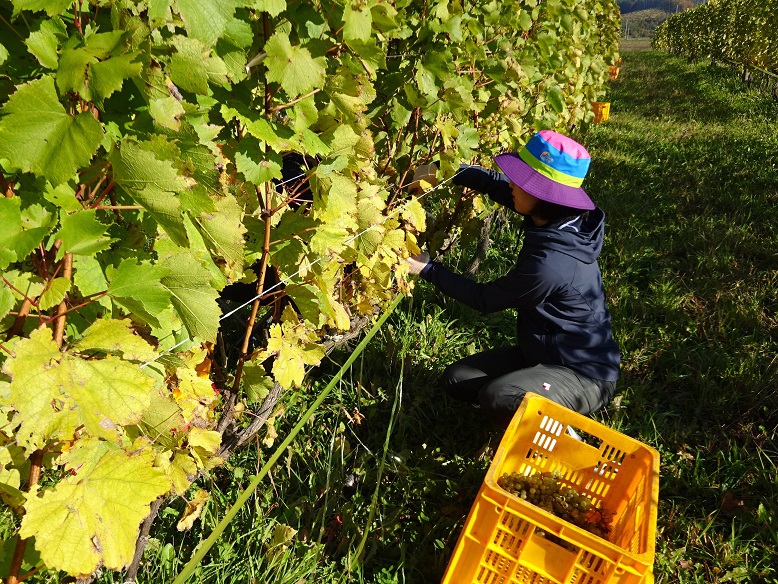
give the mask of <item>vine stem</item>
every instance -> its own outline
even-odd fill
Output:
[[[19,576],[20,571],[27,545],[27,539],[19,539],[15,547],[10,568],[7,584],[18,584],[23,581]],[[28,493],[38,484],[40,476],[43,458],[43,450],[35,450],[30,457],[30,470],[28,484]]]
[[[57,311],[57,315],[54,322],[54,340],[59,348],[61,348],[63,343],[67,310],[67,299],[65,298],[58,306]],[[63,259],[63,277],[68,280],[71,280],[72,276],[73,257],[71,252],[66,252],[66,253]]]
[[[260,270],[258,276],[256,292],[257,296],[252,303],[251,313],[248,319],[234,379],[227,403],[224,410],[224,414],[219,423],[218,430],[222,434],[231,421],[233,416],[234,406],[237,400],[243,370],[249,350],[251,335],[256,319],[263,293],[269,258],[272,213],[270,209],[271,195],[269,184],[265,182],[264,203],[263,215],[265,220],[263,249]]]

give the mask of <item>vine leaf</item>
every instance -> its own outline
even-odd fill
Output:
[[[172,256],[164,261],[162,265],[170,272],[159,281],[169,291],[172,303],[188,332],[191,338],[196,338],[209,342],[215,341],[219,323],[220,310],[216,301],[219,292],[212,286],[210,273],[189,253],[180,253]]]
[[[218,57],[211,55],[211,50],[209,45],[194,38],[189,38],[182,36],[176,36],[171,41],[178,51],[171,57],[169,68],[171,80],[183,89],[197,94],[206,95],[209,91],[208,83],[212,82],[220,84],[227,82],[227,68],[224,62]]]
[[[188,245],[182,214],[181,203],[175,194],[189,189],[196,183],[193,179],[179,174],[172,162],[165,159],[163,154],[154,151],[161,146],[149,142],[141,143],[131,139],[126,139],[108,155],[112,164],[115,182],[133,199],[147,210],[177,245],[184,247]]]
[[[32,32],[25,42],[29,50],[38,60],[43,66],[52,69],[56,69],[58,65],[58,49],[60,42],[67,39],[67,33],[66,26],[60,17],[55,17],[41,22],[39,30]]]
[[[195,521],[199,518],[204,508],[205,504],[210,498],[209,492],[203,489],[199,489],[192,498],[186,502],[186,505],[181,517],[177,524],[177,531],[184,531],[188,530],[193,526]]]
[[[298,318],[291,306],[287,306],[284,310],[281,324],[275,324],[270,327],[270,336],[266,350],[261,353],[262,355],[275,354],[272,371],[276,381],[285,388],[289,388],[300,385],[304,378],[306,365],[318,365],[324,356],[324,348],[314,343],[316,335],[297,322]],[[262,360],[258,356],[257,361]]]
[[[74,255],[91,256],[110,247],[111,243],[117,240],[104,237],[108,226],[97,220],[95,210],[85,210],[64,216],[61,221],[61,227],[54,237],[62,240],[62,244],[57,253],[57,260],[62,259],[66,252],[70,252]]]
[[[132,259],[126,259],[116,268],[108,267],[106,275],[109,283],[108,294],[114,302],[145,322],[159,328],[160,324],[159,317],[170,304],[170,291],[161,284],[161,278],[170,274],[170,270],[158,265],[153,265],[143,262],[139,263]]]
[[[19,424],[17,438],[19,445],[31,450],[42,448],[49,439],[72,440],[77,427],[82,426],[93,435],[118,442],[122,433],[120,426],[134,424],[140,421],[144,412],[149,406],[155,381],[134,364],[112,356],[101,360],[84,360],[59,350],[50,329],[35,329],[28,339],[22,339],[13,344],[13,355],[3,364],[3,371],[11,377],[9,405],[16,411],[14,422]]]
[[[105,99],[115,92],[121,89],[125,79],[139,76],[142,68],[142,63],[133,61],[141,54],[137,51],[116,56],[110,54],[120,48],[125,35],[123,30],[115,30],[110,32],[93,34],[86,37],[84,46],[64,49],[59,58],[56,79],[60,92],[75,92],[87,101],[92,101],[101,109]]]
[[[47,310],[59,304],[64,298],[66,293],[70,291],[71,285],[70,280],[62,277],[52,279],[46,290],[41,295],[39,300],[38,307],[41,310]]]
[[[48,75],[18,88],[1,109],[6,114],[0,121],[0,158],[7,158],[13,166],[46,178],[55,186],[61,184],[74,176],[78,168],[87,164],[99,146],[103,135],[101,125],[90,112],[83,112],[74,116],[68,115],[58,99],[53,78]]]
[[[6,198],[2,197],[0,201],[0,245],[0,268],[5,269],[9,264],[23,259],[42,242],[44,238],[56,225],[55,215],[50,214],[38,205],[32,205],[21,211],[21,197]]]
[[[171,483],[162,471],[153,467],[154,455],[149,447],[130,453],[95,439],[80,440],[61,459],[75,474],[58,483],[53,489],[46,489],[40,497],[34,492],[27,494],[26,511],[20,530],[20,537],[35,537],[35,544],[47,566],[81,577],[90,575],[101,565],[118,571],[130,562],[133,556],[140,523],[148,514],[150,502],[169,491]]]
[[[70,349],[81,352],[88,352],[96,350],[100,352],[121,355],[125,360],[144,361],[152,359],[158,354],[154,348],[142,338],[133,332],[131,320],[127,319],[105,319],[98,320],[89,327],[78,341]]]
[[[253,4],[257,10],[267,12],[271,17],[275,17],[287,8],[286,0],[255,0]]]
[[[369,40],[372,32],[372,15],[369,7],[360,8],[355,9],[354,3],[347,1],[343,16],[344,26],[343,33],[345,39],[350,40],[352,39],[365,41]]]
[[[324,85],[326,68],[326,60],[324,56],[314,58],[306,47],[292,46],[286,33],[276,32],[265,45],[267,73],[267,81],[280,83],[282,87],[289,97],[296,97]]]
[[[25,10],[36,11],[45,10],[49,16],[54,16],[62,13],[72,5],[72,0],[13,0],[14,10],[14,15],[18,14],[20,11]]]
[[[227,24],[233,18],[233,14],[238,3],[233,0],[176,0],[175,5],[191,37],[198,39],[211,46],[215,45],[217,40],[224,34]]]

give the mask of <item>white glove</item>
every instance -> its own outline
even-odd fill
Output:
[[[438,184],[437,175],[438,168],[433,164],[419,166],[415,171],[412,180],[409,186],[409,191],[426,191]]]
[[[407,257],[407,261],[410,267],[408,272],[413,275],[418,275],[430,261],[430,256],[427,251],[423,251],[419,254],[414,256]]]

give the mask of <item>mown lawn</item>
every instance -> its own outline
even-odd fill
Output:
[[[617,336],[623,351],[623,375],[617,400],[594,418],[658,449],[662,456],[655,573],[657,582],[778,582],[778,199],[778,103],[743,86],[734,72],[649,51],[625,53],[619,79],[611,84],[611,120],[581,134],[595,159],[585,188],[608,213],[607,241],[601,260]],[[207,556],[192,582],[215,583],[369,582],[373,584],[439,582],[500,435],[473,409],[446,399],[434,380],[448,362],[465,354],[510,341],[515,322],[512,314],[481,316],[446,299],[421,282],[413,299],[406,299],[262,487]],[[140,582],[170,582],[273,448],[262,443],[239,454],[201,485],[214,495],[197,527],[185,535],[174,530],[182,500],[161,513],[140,577]],[[340,352],[313,374],[312,386],[287,399],[274,429],[281,435],[290,429],[348,353]],[[480,277],[488,278],[509,269],[517,231],[513,222],[496,233]],[[452,267],[464,268],[472,251],[464,248],[445,260]],[[121,581],[105,573],[101,582]]]

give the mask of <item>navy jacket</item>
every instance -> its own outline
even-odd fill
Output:
[[[612,335],[611,318],[606,305],[601,275],[597,261],[603,242],[605,212],[597,208],[586,217],[537,228],[528,216],[524,221],[524,241],[514,268],[505,275],[489,283],[479,283],[452,272],[437,262],[430,262],[421,273],[421,277],[436,285],[443,293],[485,314],[513,307],[518,311],[517,339],[527,367],[542,364],[563,365],[589,378],[614,382],[619,378],[620,351]],[[513,205],[509,181],[502,173],[477,167],[465,167],[454,179],[455,183],[486,194],[495,201],[512,209]]]

